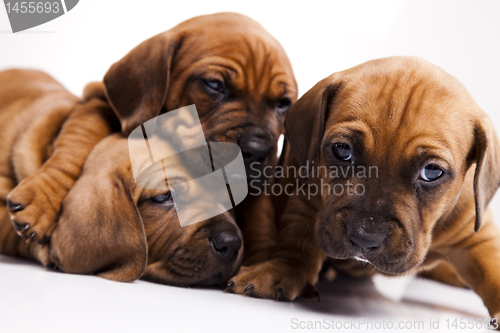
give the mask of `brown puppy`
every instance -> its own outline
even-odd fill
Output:
[[[290,198],[281,220],[278,249],[270,261],[245,269],[230,282],[231,289],[239,294],[249,289],[258,297],[293,299],[316,282],[321,265],[326,257],[333,258],[338,269],[350,269],[353,274],[360,274],[358,268],[370,272],[376,268],[387,275],[428,269],[442,261],[447,261],[465,283],[481,297],[492,316],[499,318],[500,314],[500,235],[487,206],[500,183],[500,146],[494,129],[488,117],[457,80],[437,67],[417,58],[396,57],[371,61],[324,79],[304,95],[292,108],[286,119],[286,134],[294,154],[289,157],[289,165],[309,166],[316,174],[305,182],[305,190],[314,183],[324,191],[309,198],[300,192]]]
[[[249,176],[253,171],[248,166],[254,162],[260,163],[260,168],[276,163],[276,142],[283,129],[284,114],[296,98],[297,90],[290,63],[280,44],[258,24],[245,16],[231,13],[223,13],[193,18],[140,44],[121,60],[112,66],[104,78],[105,96],[99,99],[114,111],[119,118],[122,133],[127,134],[144,122],[162,113],[190,104],[196,105],[207,141],[238,143],[241,148]],[[9,195],[8,207],[12,218],[20,227],[17,233],[30,241],[42,242],[49,238],[59,215],[62,200],[76,178],[65,170],[56,175],[51,175],[51,192],[47,191],[42,172],[21,182]],[[255,228],[259,233],[247,231],[248,257],[254,257],[253,262],[262,260],[275,244],[275,229],[272,223],[272,213],[266,214],[251,225],[244,222],[251,216],[237,211],[243,230]],[[270,212],[266,199],[250,197],[240,206],[244,208],[260,205],[259,211]],[[78,175],[86,155],[60,163],[77,164],[73,175]],[[260,237],[260,241],[254,241],[251,236]],[[96,84],[95,88],[98,92],[101,88]],[[251,244],[259,244],[257,248]]]
[[[242,236],[233,216],[227,212],[205,221],[181,227],[178,221],[170,190],[145,190],[136,185],[128,156],[128,140],[116,134],[104,139],[93,149],[86,161],[81,176],[70,190],[62,203],[64,208],[52,236],[50,251],[50,260],[63,271],[73,273],[97,273],[101,276],[112,280],[131,281],[139,277],[161,283],[173,285],[196,285],[200,286],[221,285],[234,275],[242,262],[243,255]],[[102,223],[112,226],[114,228],[103,228]]]

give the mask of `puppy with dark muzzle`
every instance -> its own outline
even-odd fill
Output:
[[[45,264],[55,263],[65,271],[100,275],[120,281],[131,281],[142,276],[148,255],[147,277],[166,283],[184,284],[201,283],[200,276],[207,279],[198,263],[212,263],[206,256],[214,251],[210,246],[223,251],[226,246],[218,241],[214,234],[223,231],[214,227],[214,221],[204,223],[203,231],[195,232],[196,227],[180,227],[174,232],[160,216],[162,206],[153,204],[167,200],[169,194],[148,191],[132,196],[130,180],[120,171],[112,183],[108,183],[109,198],[89,176],[82,176],[96,192],[95,208],[86,204],[93,200],[91,192],[80,198],[83,209],[74,209],[81,214],[74,215],[70,210],[72,198],[80,197],[71,189],[78,178],[78,188],[82,188],[80,177],[83,164],[95,145],[112,132],[120,132],[125,136],[145,122],[161,114],[192,104],[196,105],[206,142],[228,142],[240,145],[248,176],[252,175],[251,163],[257,162],[260,168],[276,164],[277,139],[284,131],[283,121],[286,112],[297,97],[297,88],[290,63],[281,45],[260,25],[246,16],[233,13],[220,13],[193,18],[143,42],[111,67],[102,81],[87,86],[84,98],[80,99],[72,95],[46,74],[34,71],[11,70],[0,73],[0,140],[4,143],[0,152],[0,201],[5,203],[0,213],[0,250],[4,253],[34,258]],[[276,232],[271,205],[267,197],[248,196],[237,208],[235,214],[244,236],[233,230],[227,240],[229,251],[244,240],[247,262],[258,262],[267,258],[276,244]],[[193,263],[176,266],[177,277],[171,279],[166,272],[153,274],[149,268],[157,261],[158,271],[163,270],[170,240],[177,250],[172,258],[183,258]],[[220,282],[242,262],[240,254],[228,257],[227,272],[214,280]],[[122,161],[117,156],[114,165],[103,165],[103,173],[116,169]],[[206,244],[190,243],[190,237],[201,237]],[[76,230],[64,232],[64,228],[70,228],[74,217]],[[150,234],[155,227],[146,225],[157,223],[158,234]],[[234,225],[234,217],[225,216],[226,222]],[[136,215],[144,219],[144,229]],[[54,250],[51,258],[48,247]]]
[[[96,145],[85,162],[82,173],[63,201],[64,208],[52,236],[49,254],[50,262],[65,272],[84,273],[94,272],[105,278],[122,281],[130,281],[141,278],[164,284],[186,286],[204,286],[221,285],[237,272],[243,258],[243,237],[230,211],[190,225],[181,227],[168,183],[166,189],[144,189],[136,184],[128,154],[129,147],[127,139],[115,134],[104,139]],[[164,161],[165,168],[178,166],[178,160],[170,158]],[[189,179],[189,173],[177,172],[175,179]],[[110,227],[102,227],[103,222]]]
[[[235,293],[250,293],[260,297],[294,299],[315,284],[325,258],[332,258],[335,267],[356,275],[376,270],[391,275],[430,269],[446,261],[451,273],[481,296],[492,317],[500,318],[500,284],[498,264],[500,260],[500,234],[487,207],[500,183],[500,145],[491,121],[457,80],[442,70],[418,58],[396,57],[372,61],[333,75],[319,82],[293,106],[285,121],[286,134],[293,152],[288,157],[288,166],[316,168],[303,187],[307,190],[312,185],[324,189],[315,195],[299,192],[290,197],[281,219],[278,248],[270,261],[248,268],[228,283]]]

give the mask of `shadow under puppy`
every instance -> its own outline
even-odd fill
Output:
[[[292,107],[285,121],[286,135],[293,153],[288,157],[288,165],[309,167],[309,177],[304,186],[305,192],[311,184],[322,190],[312,195],[298,191],[289,198],[280,223],[278,248],[270,261],[247,268],[228,283],[234,292],[241,293],[248,291],[259,297],[294,299],[316,282],[324,260],[330,258],[336,268],[353,275],[371,274],[375,271],[394,275],[431,269],[444,261],[461,280],[479,295],[493,317],[500,318],[500,234],[487,207],[500,183],[500,146],[492,123],[461,84],[449,74],[424,60],[408,57],[394,57],[371,61],[328,77],[314,86]],[[374,166],[378,169],[369,176],[368,169]]]
[[[296,98],[296,85],[290,63],[279,43],[254,21],[242,15],[230,13],[222,13],[193,18],[140,44],[121,60],[112,66],[104,78],[104,82],[89,85],[86,90],[86,98],[82,101],[71,95],[55,81],[40,72],[9,71],[3,73],[0,106],[2,110],[5,148],[0,153],[3,158],[1,192],[16,231],[29,245],[24,245],[11,237],[9,230],[5,230],[2,252],[35,258],[48,265],[50,261],[46,251],[38,251],[48,243],[52,247],[57,245],[51,240],[61,209],[66,209],[62,202],[80,174],[83,163],[94,145],[113,131],[120,131],[125,135],[144,122],[169,110],[192,104],[196,105],[207,142],[236,142],[241,148],[247,171],[250,163],[259,162],[262,167],[276,163],[277,138],[284,131],[283,124],[284,114]],[[72,272],[101,274],[112,279],[128,281],[141,277],[141,270],[132,269],[120,275],[120,262],[129,252],[112,251],[113,245],[128,239],[111,237],[104,253],[109,257],[116,256],[109,261],[101,262],[102,252],[91,252],[95,257],[84,257],[85,242],[74,242],[74,246],[83,245],[74,255],[83,255],[78,268],[78,257],[65,257],[59,253],[59,267],[73,267]],[[275,230],[270,218],[253,219],[254,214],[270,211],[267,199],[251,197],[241,208],[257,205],[265,208],[242,212],[240,219],[245,236],[249,257],[275,245]],[[76,118],[70,127],[68,121],[78,108],[84,114],[96,113],[96,117],[84,122]],[[119,119],[118,128],[111,128],[107,118],[113,111]],[[79,237],[94,235],[99,239],[99,230],[88,228]],[[90,210],[90,214],[108,220],[107,213]],[[66,101],[61,115],[55,100]],[[87,139],[83,150],[78,146]],[[249,225],[245,220],[258,222]],[[36,131],[28,130],[36,125]]]

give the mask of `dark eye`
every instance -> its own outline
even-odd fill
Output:
[[[351,148],[348,144],[342,143],[335,143],[333,147],[333,151],[337,158],[346,161],[350,160],[352,156],[352,152]]]
[[[214,79],[210,79],[208,80],[204,80],[205,85],[209,87],[211,89],[215,91],[220,93],[224,91],[224,85],[222,81]]]
[[[277,102],[275,107],[278,112],[282,113],[286,111],[290,108],[291,104],[291,100],[287,98],[282,98]]]
[[[173,201],[172,197],[171,192],[167,192],[167,193],[162,194],[150,198],[151,201],[157,204],[160,204]]]
[[[421,173],[420,176],[424,181],[431,182],[436,180],[440,178],[444,173],[444,172],[438,165],[434,164],[429,164],[424,167],[424,168]]]

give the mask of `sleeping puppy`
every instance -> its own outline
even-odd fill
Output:
[[[181,228],[169,190],[143,190],[137,186],[132,175],[127,138],[112,132],[119,128],[119,122],[106,101],[104,90],[93,85],[81,100],[72,95],[44,72],[13,70],[0,73],[0,82],[4,82],[0,93],[0,139],[12,149],[1,150],[0,159],[0,200],[4,203],[0,208],[0,253],[34,259],[47,266],[56,267],[67,273],[93,274],[116,281],[132,281],[142,277],[156,282],[181,286],[194,285],[200,286],[219,285],[235,273],[242,261],[243,253],[242,235],[230,212]],[[28,237],[20,237],[15,233],[27,228],[24,222],[10,219],[7,209],[14,211],[19,208],[10,203],[5,205],[7,193],[15,186],[15,180],[35,174],[48,197],[55,188],[54,182],[64,166],[77,180],[71,187],[63,202],[64,209],[53,229],[50,242],[34,242]],[[70,157],[73,163],[64,164]],[[78,168],[84,163],[83,172]],[[189,175],[175,175],[182,178]],[[86,160],[79,160],[84,155]]]
[[[3,252],[35,258],[48,265],[51,261],[47,251],[39,251],[44,244],[55,245],[50,238],[56,227],[64,198],[79,176],[84,162],[94,145],[114,130],[126,135],[144,122],[165,112],[187,105],[196,104],[206,141],[237,143],[241,148],[247,169],[247,174],[251,174],[250,163],[257,162],[263,167],[275,164],[278,137],[283,131],[284,114],[296,98],[297,88],[289,61],[280,44],[254,21],[240,14],[222,13],[193,18],[142,43],[109,69],[102,82],[87,86],[84,100],[79,100],[46,75],[12,71],[0,74],[0,113],[8,122],[2,122],[6,144],[0,153],[3,162],[0,189],[16,232],[32,246],[26,246],[12,238],[8,230],[2,230],[6,236],[2,242]],[[245,235],[247,258],[261,261],[275,244],[275,230],[272,213],[267,197],[248,197],[238,208],[236,212]],[[140,277],[139,272],[120,274],[119,263],[128,253],[124,251],[99,268],[92,261],[99,262],[100,252],[92,252],[93,257],[81,262],[80,272],[95,273],[115,272],[106,277],[129,281]],[[119,118],[118,126],[109,120],[111,111]],[[60,267],[69,267],[62,258],[69,258],[58,254]],[[121,239],[115,239],[108,248],[109,253]],[[72,257],[73,264],[78,265],[78,257]],[[58,102],[68,100],[63,108]],[[143,248],[136,248],[144,258]],[[120,227],[109,223],[111,229]],[[102,219],[107,220],[107,215],[103,212]],[[256,207],[247,213],[248,207]]]
[[[68,193],[63,202],[64,208],[52,236],[49,253],[50,261],[64,272],[75,273],[88,273],[95,272],[102,277],[120,281],[131,281],[140,277],[151,281],[172,285],[190,286],[194,285],[201,286],[221,285],[234,275],[242,262],[243,254],[242,236],[233,216],[229,211],[204,221],[181,227],[168,186],[166,190],[150,190],[139,187],[134,180],[128,150],[128,139],[116,134],[103,139],[92,151],[86,161],[80,177]],[[176,178],[189,178],[189,174],[175,174]],[[166,162],[165,168],[175,167]],[[179,163],[168,158],[171,164]]]
[[[257,168],[249,168],[249,164],[257,162],[260,168],[276,163],[277,139],[284,132],[283,122],[285,113],[296,98],[297,89],[291,66],[281,45],[257,23],[245,16],[232,13],[221,13],[190,19],[169,30],[143,42],[110,68],[104,78],[104,97],[100,97],[103,84],[97,83],[87,88],[87,95],[92,97],[95,90],[102,107],[113,110],[119,120],[119,131],[126,135],[146,121],[168,111],[192,104],[196,105],[204,132],[206,141],[237,143],[241,148],[248,176]],[[61,210],[62,200],[76,180],[89,150],[77,158],[72,158],[69,147],[65,152],[56,153],[59,157],[52,168],[48,166],[36,172],[26,173],[26,177],[18,178],[19,184],[9,193],[7,201],[10,215],[19,235],[30,242],[45,243],[49,240]],[[276,233],[269,202],[266,198],[249,196],[237,210],[238,220],[245,232],[247,247],[247,257],[255,262],[263,260],[275,244]],[[49,175],[43,173],[48,169],[58,169]],[[50,192],[45,180],[50,178]],[[65,142],[60,135],[59,142]],[[64,161],[64,153],[69,157]]]
[[[289,199],[281,220],[278,248],[270,261],[245,269],[228,284],[229,289],[237,293],[250,293],[259,297],[294,299],[317,282],[318,274],[325,258],[333,258],[334,266],[355,275],[373,272],[374,268],[383,273],[393,275],[430,269],[444,261],[472,289],[482,298],[491,315],[500,319],[500,279],[498,264],[500,260],[500,234],[487,207],[500,183],[500,145],[491,121],[457,80],[442,70],[418,58],[396,57],[372,61],[333,75],[319,82],[292,107],[285,121],[286,134],[293,152],[289,157],[288,165],[310,167],[309,177],[304,185],[305,192],[313,184],[324,190],[307,200],[307,193],[298,192]]]

